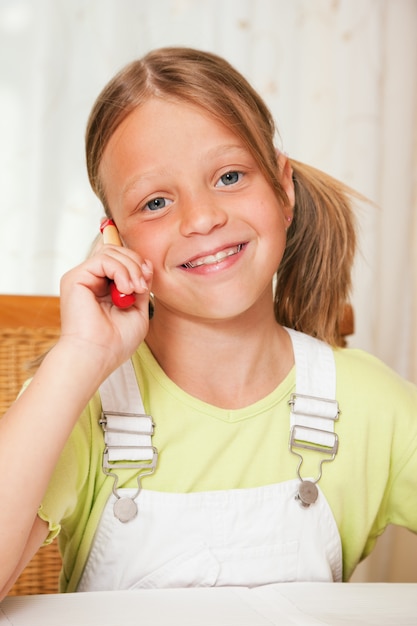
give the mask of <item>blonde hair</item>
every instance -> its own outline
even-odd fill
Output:
[[[280,182],[274,141],[276,129],[271,113],[262,99],[241,74],[222,58],[214,54],[193,49],[169,47],[155,50],[124,68],[111,80],[98,97],[89,118],[86,134],[86,152],[88,175],[93,189],[102,202],[107,214],[111,215],[100,176],[100,165],[104,151],[111,136],[122,121],[136,108],[152,97],[168,97],[196,105],[230,128],[242,140],[256,160],[260,169],[282,203],[288,204],[288,199]],[[274,303],[276,319],[280,323],[318,337],[334,345],[342,345],[340,326],[351,285],[351,272],[356,243],[354,219],[351,203],[352,193],[347,187],[323,173],[291,159],[295,189],[294,219],[288,231],[286,252],[278,269]]]

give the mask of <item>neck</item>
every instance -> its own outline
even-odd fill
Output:
[[[162,310],[157,311],[151,323],[147,343],[163,370],[178,386],[191,395],[216,406],[228,409],[235,409],[248,406],[272,392],[285,377],[293,365],[293,356],[290,338],[285,330],[276,323],[272,304],[266,310],[248,312],[238,318],[205,322],[200,319],[190,319],[174,316]]]

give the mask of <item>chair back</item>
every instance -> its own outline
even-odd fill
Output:
[[[0,418],[14,401],[25,380],[31,376],[36,368],[35,361],[48,351],[57,340],[60,330],[59,297],[49,296],[0,295]],[[26,567],[10,591],[8,595],[24,595],[54,593],[58,593],[58,581],[61,568],[61,559],[56,540],[49,545],[41,548]]]

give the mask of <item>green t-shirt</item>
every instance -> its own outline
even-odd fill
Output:
[[[405,381],[375,358],[359,350],[334,349],[337,378],[337,398],[341,412],[336,428],[340,442],[336,460],[323,466],[323,474],[319,484],[333,512],[342,539],[344,580],[348,580],[358,562],[370,552],[378,536],[389,523],[404,525],[417,533],[417,387]],[[295,390],[295,368],[272,393],[248,407],[235,410],[218,409],[189,395],[169,380],[144,343],[132,357],[145,408],[155,422],[154,444],[159,452],[158,466],[154,475],[143,478],[143,489],[179,493],[255,487],[295,479],[298,460],[288,449],[290,422],[289,397]],[[101,409],[100,399],[96,393],[80,417],[64,450],[38,514],[50,524],[49,541],[59,532],[64,565],[61,580],[61,591],[76,591],[103,508],[111,492],[113,481],[102,473],[103,434],[99,421]],[[305,451],[302,477],[318,475],[318,458],[315,452]],[[119,487],[136,487],[135,473],[128,470],[119,470]]]

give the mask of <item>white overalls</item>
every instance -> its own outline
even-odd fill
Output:
[[[287,482],[254,488],[190,493],[169,493],[130,489],[115,489],[104,510],[78,590],[83,591],[201,586],[254,586],[286,581],[342,581],[342,554],[340,538],[336,523],[324,495],[315,485],[315,479],[303,482],[299,477]],[[338,416],[334,358],[330,347],[315,339],[291,330],[296,367],[296,394],[291,398],[290,449],[301,457],[303,448],[318,450],[318,459],[331,460],[337,452],[337,437],[334,433],[334,423]],[[151,434],[135,434],[139,453],[136,457],[123,447],[131,444],[124,437],[126,420],[136,420],[130,415],[145,414],[132,365],[129,361],[108,379],[100,390],[104,414],[130,414],[113,436],[107,432],[106,449],[115,452],[114,460],[144,458],[143,449],[148,449],[148,463],[155,451],[151,446]],[[125,523],[116,518],[113,507],[133,497],[138,509],[137,515]],[[305,497],[298,496],[304,487]]]

